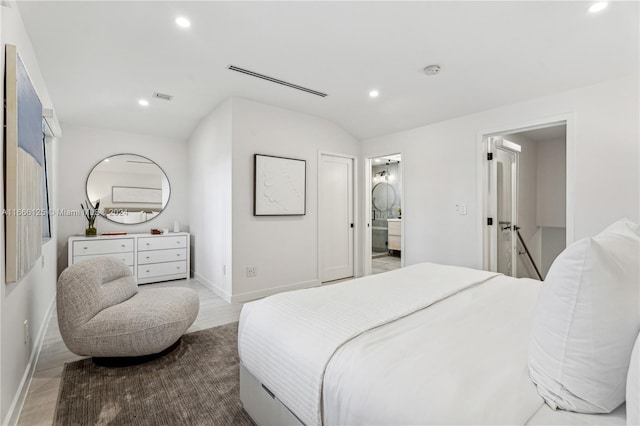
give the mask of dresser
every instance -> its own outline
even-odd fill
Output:
[[[190,233],[180,232],[160,235],[142,234],[131,234],[119,236],[75,237],[70,237],[68,241],[68,265],[101,256],[114,256],[130,267],[139,284],[189,278],[190,274]]]
[[[388,250],[394,250],[399,251],[401,250],[402,242],[401,223],[401,219],[387,219],[388,229]]]

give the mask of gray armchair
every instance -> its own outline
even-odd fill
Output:
[[[139,292],[137,284],[129,268],[118,259],[109,257],[101,257],[69,266],[61,275],[57,283],[57,308],[59,328],[64,342],[71,352],[80,355],[99,357],[135,357],[159,353],[174,344],[195,320],[199,309],[199,298],[193,289],[174,287],[151,289]]]

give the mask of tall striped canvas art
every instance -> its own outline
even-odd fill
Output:
[[[6,53],[5,86],[5,211],[5,238],[6,256],[5,279],[6,283],[17,282],[30,270],[41,254],[42,236],[42,215],[47,213],[43,204],[43,185],[44,159],[42,127],[42,105],[32,84],[26,69],[19,56],[15,46],[6,44],[5,49]]]

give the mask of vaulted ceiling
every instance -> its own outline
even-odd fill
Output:
[[[331,119],[358,138],[381,135],[627,75],[639,70],[639,2],[613,2],[599,14],[588,14],[589,1],[354,2],[205,2],[169,1],[113,2],[85,1],[17,2],[59,117],[64,122],[185,139],[190,135],[199,120],[227,97],[238,96]],[[227,70],[231,64],[329,94],[324,98]],[[441,64],[441,74],[427,77],[422,70],[429,64]],[[174,21],[179,14],[191,20],[191,28],[179,28]],[[150,98],[155,91],[175,95],[171,102]],[[374,100],[367,94],[374,88],[381,93]],[[149,99],[149,107],[138,106],[138,99]]]

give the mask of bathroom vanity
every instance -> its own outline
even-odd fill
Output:
[[[388,249],[390,250],[401,251],[402,243],[402,219],[387,219],[388,231],[387,239],[388,241]]]

